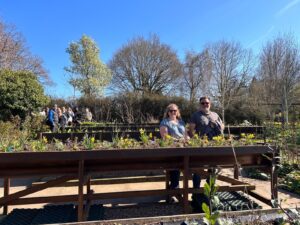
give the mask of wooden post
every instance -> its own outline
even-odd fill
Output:
[[[184,191],[183,196],[184,212],[185,214],[189,213],[189,203],[188,198],[189,190],[188,192],[189,186],[188,188],[189,174],[189,156],[184,156],[184,162],[183,179],[183,187]]]
[[[86,191],[87,195],[90,193],[91,189],[91,177],[89,176],[87,180],[87,190],[86,188],[87,192]]]
[[[170,182],[170,172],[171,171],[167,170],[165,172],[165,187],[168,191],[170,189],[170,185],[169,180]],[[170,202],[171,198],[171,195],[167,195],[166,198],[166,202]]]
[[[77,217],[78,221],[79,222],[83,221],[83,206],[84,198],[83,194],[84,178],[84,160],[80,160],[79,162],[78,171],[78,219]]]
[[[273,153],[273,158],[271,170],[271,199],[277,199],[278,201],[278,171],[277,164],[280,163],[278,158],[277,158],[279,155],[279,148],[276,148],[275,153]]]
[[[91,177],[92,176],[88,175],[86,185],[87,185],[86,188],[87,199],[86,202],[85,209],[83,213],[83,220],[86,221],[88,219],[90,207],[91,205],[91,198],[93,194],[93,190],[91,190]]]
[[[10,178],[4,178],[4,197],[7,197],[9,195],[10,185]],[[3,208],[3,215],[7,215],[8,211],[8,207],[7,203],[6,203]]]
[[[238,181],[239,177],[239,168],[237,164],[234,166],[234,179],[237,179]]]
[[[278,170],[277,172],[276,166],[272,166],[271,171],[271,198],[272,200],[277,199],[278,201]]]
[[[273,200],[277,200],[278,202],[278,166],[277,166],[280,162],[279,160],[280,150],[277,146],[273,153],[272,164],[270,169],[271,181],[271,199]],[[274,204],[271,205],[274,207]]]

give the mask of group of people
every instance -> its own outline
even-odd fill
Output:
[[[205,96],[200,98],[199,103],[200,103],[199,110],[192,114],[188,128],[188,130],[186,130],[184,121],[181,118],[179,107],[175,104],[171,104],[167,106],[163,119],[160,124],[160,133],[162,138],[165,138],[167,134],[176,139],[183,139],[187,140],[197,134],[201,137],[205,136],[210,140],[215,136],[217,136],[223,133],[224,127],[223,123],[221,119],[218,114],[210,110],[211,106],[211,102],[209,97]],[[170,188],[174,189],[179,187],[180,170],[173,170],[168,173],[170,173]],[[195,173],[193,175],[193,188],[200,188],[201,178],[199,174]],[[209,172],[212,172],[212,168]]]
[[[92,114],[88,108],[85,109],[85,112],[83,116],[82,114],[78,108],[77,106],[73,111],[71,107],[66,108],[66,107],[59,108],[56,103],[53,108],[46,108],[44,114],[46,117],[46,123],[49,127],[52,132],[55,132],[59,130],[65,131],[64,130],[67,125],[76,125],[74,126],[80,125],[81,121],[88,121],[88,122],[92,121]]]

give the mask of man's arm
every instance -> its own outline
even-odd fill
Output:
[[[196,124],[194,123],[189,123],[188,131],[188,135],[191,137],[193,137],[195,133]]]
[[[219,116],[217,122],[218,122],[220,126],[222,131],[224,131],[225,127],[223,122],[222,121],[220,117]]]

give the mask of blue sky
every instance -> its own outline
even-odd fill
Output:
[[[49,72],[50,77],[57,84],[52,87],[46,87],[46,92],[52,96],[61,97],[73,96],[72,88],[67,83],[68,76],[62,68],[70,65],[69,57],[65,50],[71,41],[78,41],[84,33],[95,40],[100,49],[100,57],[106,64],[111,59],[116,51],[129,40],[137,36],[143,36],[147,37],[152,33],[157,34],[164,43],[168,44],[177,52],[180,59],[184,58],[185,51],[190,50],[200,51],[205,44],[223,39],[239,41],[246,48],[250,48],[257,54],[264,43],[278,34],[287,32],[293,33],[297,40],[300,41],[300,0],[221,0],[217,1],[191,0],[109,0],[105,1],[97,0],[52,0],[48,1],[30,0],[0,0],[0,17],[7,23],[15,25],[18,31],[23,34],[32,53],[41,57],[44,61],[44,66]]]

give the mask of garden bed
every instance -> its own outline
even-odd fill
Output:
[[[0,205],[29,204],[46,202],[70,202],[79,201],[80,209],[77,217],[82,219],[83,211],[83,203],[87,201],[100,199],[123,198],[128,198],[134,196],[155,196],[174,195],[178,194],[183,195],[184,212],[188,212],[188,194],[203,192],[203,189],[193,189],[188,187],[189,173],[211,167],[234,168],[237,162],[243,167],[255,167],[268,169],[273,173],[271,169],[276,161],[274,157],[277,153],[267,146],[238,146],[234,148],[234,153],[232,147],[208,147],[156,148],[118,149],[87,150],[83,151],[41,152],[21,152],[1,153],[0,162],[0,177],[5,178],[57,175],[59,177],[46,183],[34,186],[22,192],[9,195],[9,181],[5,183],[4,197],[0,199]],[[110,171],[130,171],[153,170],[171,170],[178,169],[183,172],[183,188],[173,190],[167,189],[141,191],[106,193],[99,194],[91,192],[90,185],[90,178],[96,173]],[[77,178],[78,182],[79,191],[78,195],[54,196],[49,197],[19,198],[43,189]],[[228,186],[221,186],[219,191],[235,191],[248,189],[250,193],[255,187],[237,180],[219,176],[219,178],[232,184]],[[276,184],[276,173],[273,175],[272,188],[273,197],[276,198],[277,193]],[[256,194],[259,199],[264,199],[265,202],[270,203],[270,200]],[[83,186],[87,185],[87,194],[83,194]]]

